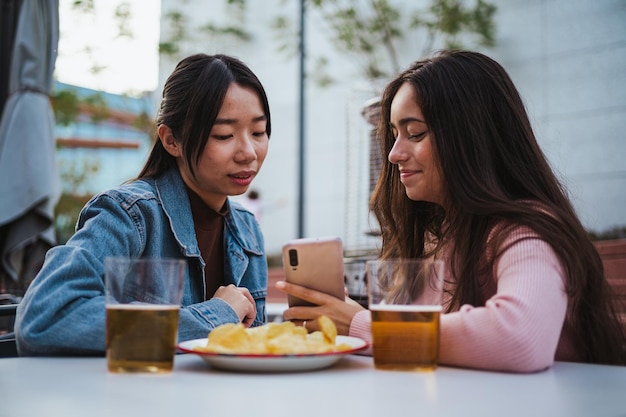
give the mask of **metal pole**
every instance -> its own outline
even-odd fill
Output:
[[[306,0],[300,0],[300,22],[299,53],[300,63],[299,86],[300,95],[299,108],[299,170],[298,193],[298,237],[301,238],[305,236],[304,224],[305,188],[305,80],[306,76],[305,63],[305,6]]]

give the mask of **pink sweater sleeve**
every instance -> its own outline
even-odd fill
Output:
[[[364,340],[369,344],[369,348],[366,350],[360,351],[359,354],[366,355],[372,355],[372,344],[371,321],[371,314],[369,310],[363,310],[356,314],[353,318],[350,325],[349,332],[349,336],[356,337],[360,338]]]
[[[542,370],[552,365],[567,309],[567,298],[564,291],[563,270],[552,248],[541,240],[531,239],[516,243],[503,254],[497,264],[497,292],[486,303],[485,307],[462,306],[459,311],[442,315],[441,327],[440,364],[489,370],[516,372],[533,372]],[[368,310],[356,314],[350,326],[350,335],[362,338],[371,343],[371,317]]]
[[[459,311],[442,316],[440,361],[444,364],[484,369],[517,372],[533,372],[542,370],[552,365],[567,310],[567,297],[564,290],[564,275],[562,267],[552,248],[546,242],[536,239],[518,241],[502,255],[496,265],[497,291],[486,303],[485,307],[462,306]]]

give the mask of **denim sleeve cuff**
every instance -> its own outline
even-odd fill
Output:
[[[219,298],[212,298],[212,299],[196,304],[188,306],[187,308],[191,309],[198,318],[205,320],[208,324],[212,325],[213,328],[226,323],[241,322],[235,310],[225,301]]]
[[[203,302],[183,307],[180,312],[179,333],[179,340],[189,340],[207,337],[210,331],[220,325],[228,323],[239,323],[240,319],[234,309],[225,301],[218,298],[214,298]]]

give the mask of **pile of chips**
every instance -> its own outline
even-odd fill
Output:
[[[246,328],[240,323],[235,324],[231,323],[219,326],[211,331],[206,346],[193,348],[200,352],[209,352],[227,354],[274,354],[278,355],[299,354],[315,354],[350,350],[351,346],[347,344],[336,344],[337,330],[333,321],[326,316],[320,316],[317,320],[320,330],[309,333],[304,327],[296,326],[293,322],[271,323],[251,328]]]

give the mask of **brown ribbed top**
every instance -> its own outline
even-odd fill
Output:
[[[224,249],[223,245],[224,233],[224,217],[227,213],[227,204],[225,204],[221,211],[217,212],[211,208],[192,190],[187,187],[187,192],[189,197],[196,236],[201,255],[205,263],[205,277],[206,299],[212,298],[218,287],[224,284]]]

